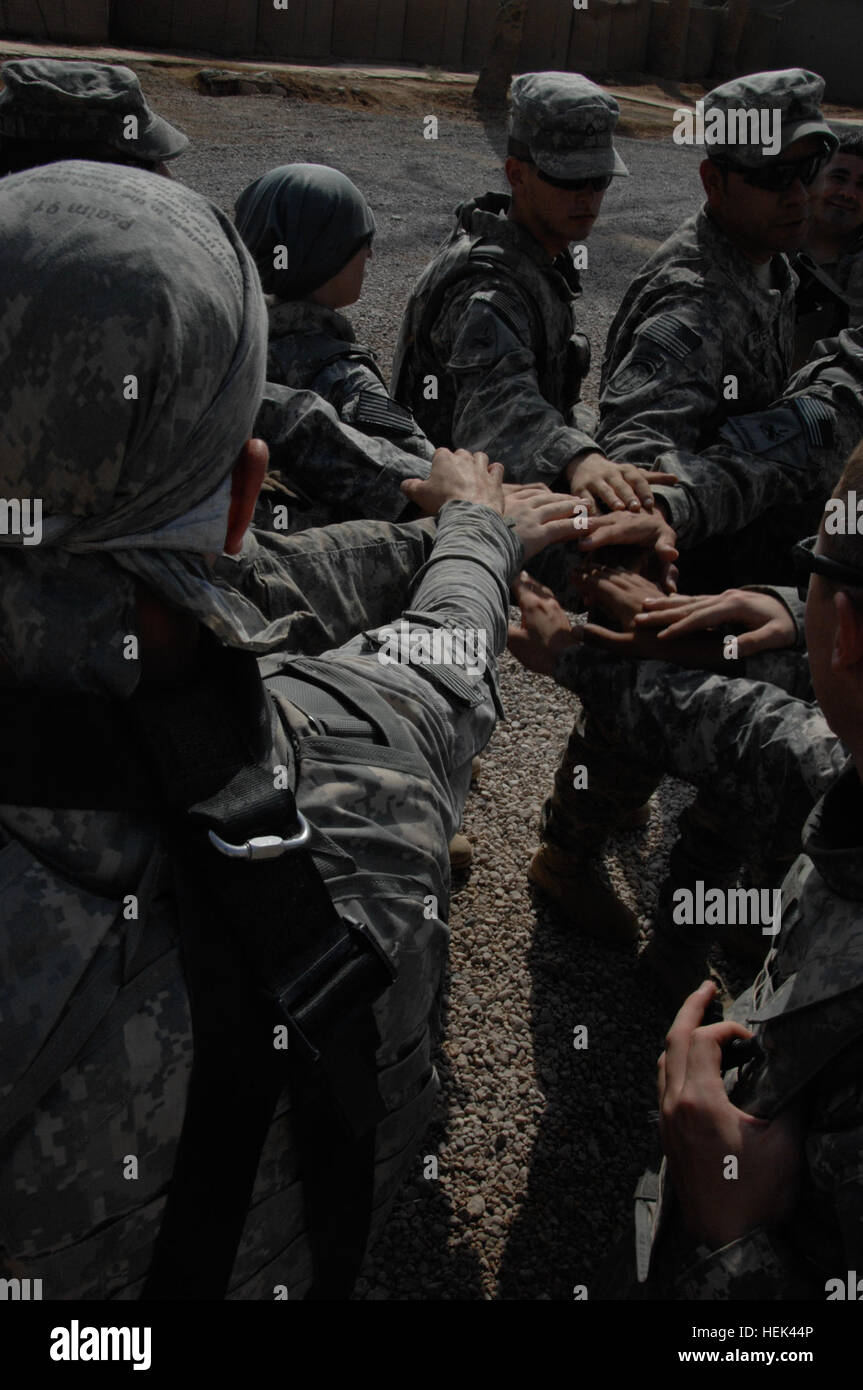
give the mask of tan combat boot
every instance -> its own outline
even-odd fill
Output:
[[[550,843],[543,843],[528,868],[528,879],[543,892],[573,927],[605,944],[623,946],[631,945],[638,937],[638,920],[634,913],[618,898],[610,884],[603,878],[599,858],[576,855]]]

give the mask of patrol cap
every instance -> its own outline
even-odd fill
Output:
[[[527,147],[537,168],[553,178],[568,180],[605,175],[628,175],[629,171],[613,147],[612,136],[619,117],[619,106],[615,99],[583,75],[563,72],[540,72],[520,75],[514,79],[511,90],[509,137]]]
[[[815,73],[798,67],[750,74],[728,81],[705,95],[703,103],[706,124],[710,110],[738,113],[760,111],[780,113],[769,117],[769,128],[772,133],[778,118],[779,147],[765,153],[761,124],[735,116],[726,123],[726,133],[734,132],[734,138],[727,144],[718,143],[711,146],[742,165],[757,167],[767,162],[795,141],[809,135],[819,135],[831,152],[838,146],[838,138],[824,119],[820,107],[825,88],[824,80]]]
[[[148,105],[136,75],[126,66],[38,58],[7,61],[0,70],[6,88],[0,94],[0,137],[61,144],[95,144],[144,161],[159,163],[181,154],[189,144],[188,137],[153,112]],[[135,116],[136,126],[126,121],[126,117]]]

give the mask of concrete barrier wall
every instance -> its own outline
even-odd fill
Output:
[[[0,0],[0,35],[183,50],[213,54],[302,61],[333,58],[478,70],[488,52],[499,0],[287,0],[287,9],[276,9],[273,0],[37,0]],[[588,9],[575,9],[572,0],[529,0],[517,70],[565,69],[597,75],[649,71],[659,21],[668,0],[588,0]],[[863,0],[796,0],[777,17],[752,11],[739,56],[739,71],[798,65],[810,66],[826,77],[830,99],[863,105]],[[721,11],[693,1],[685,65],[686,79],[709,78]]]

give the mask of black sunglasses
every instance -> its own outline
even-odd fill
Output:
[[[807,187],[812,184],[829,156],[829,151],[825,150],[802,159],[768,165],[754,169],[738,165],[732,160],[721,157],[711,156],[714,162],[722,167],[740,175],[747,184],[773,192],[787,192],[798,179]]]
[[[845,585],[863,590],[863,570],[835,561],[824,555],[815,553],[814,548],[817,542],[817,535],[795,544],[791,552],[792,564],[798,577],[797,582],[798,594],[802,601],[806,599],[810,575],[814,572],[841,587]]]
[[[538,177],[543,181],[556,188],[573,191],[579,191],[589,188],[595,191],[605,191],[610,185],[614,176],[610,174],[571,180],[558,179],[543,172],[536,165]]]

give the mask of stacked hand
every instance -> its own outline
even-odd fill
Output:
[[[676,483],[676,475],[646,470],[630,464],[618,464],[596,451],[579,456],[569,464],[565,470],[571,493],[583,499],[590,515],[598,514],[600,504],[615,511],[627,509],[637,513],[644,507],[649,511],[655,506],[650,483]]]
[[[733,627],[742,627],[748,630],[738,637],[737,650],[741,658],[762,651],[793,646],[796,639],[796,629],[793,619],[782,601],[770,594],[730,588],[721,594],[696,596],[672,595],[645,596],[643,612],[634,619],[638,632],[656,631],[658,643],[666,643],[707,630],[715,630],[723,634]]]

